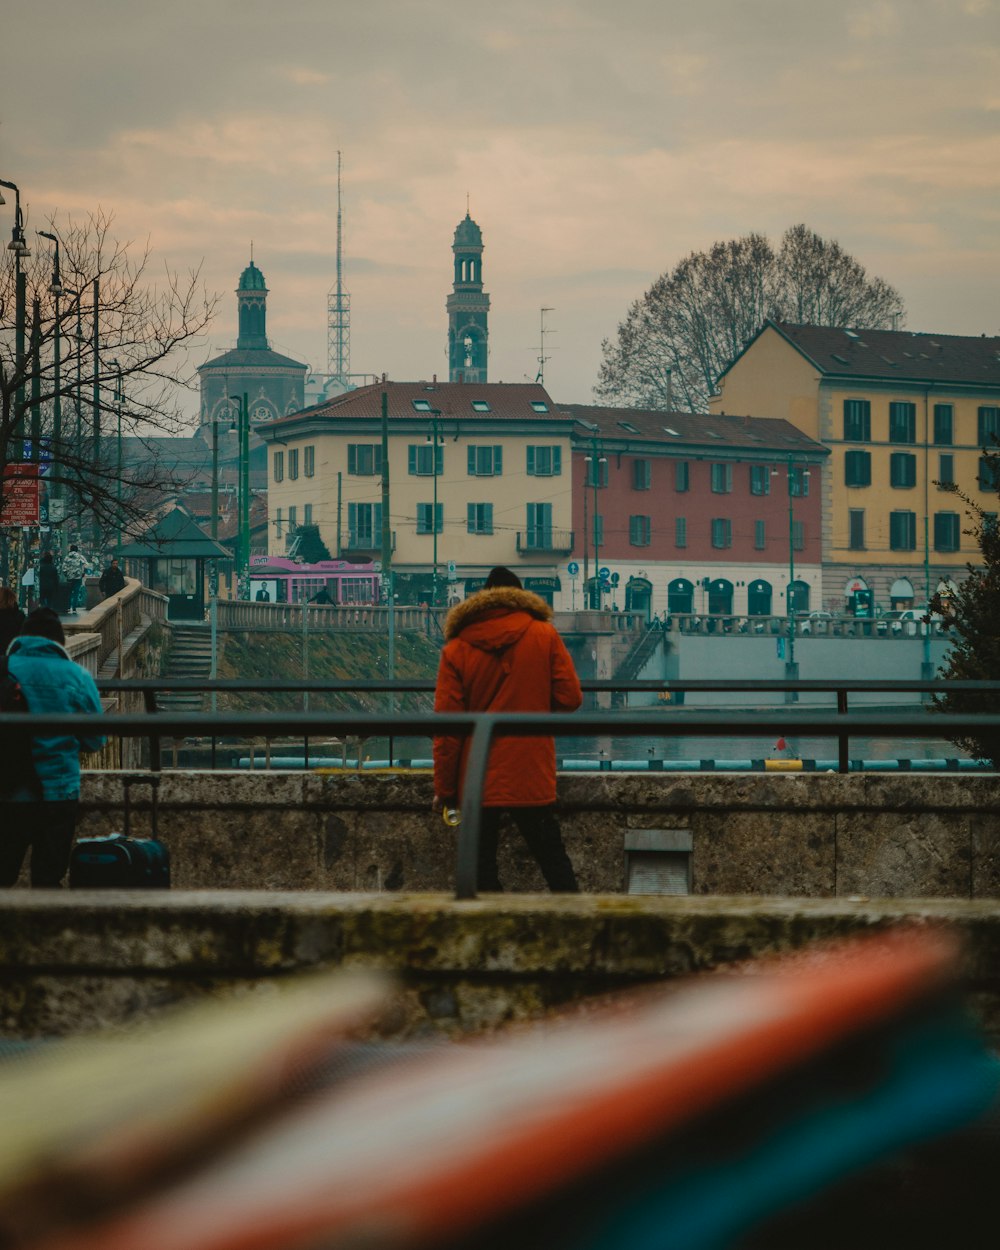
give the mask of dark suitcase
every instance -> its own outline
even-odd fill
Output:
[[[125,832],[80,839],[72,849],[69,871],[70,888],[89,889],[164,889],[170,887],[170,857],[168,847],[158,839],[157,830],[159,776],[123,776]],[[130,792],[132,784],[150,784],[152,788],[151,818],[152,838],[134,838],[130,836],[131,811]]]

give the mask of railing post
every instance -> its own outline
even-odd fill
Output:
[[[844,774],[849,772],[849,760],[848,756],[849,748],[847,735],[843,733],[838,733],[838,768],[840,773]],[[848,695],[845,689],[837,689],[837,708],[840,715],[846,714],[848,710]]]
[[[456,899],[473,899],[477,898],[478,864],[483,792],[495,721],[492,716],[484,716],[476,722],[467,760],[462,801],[462,815],[458,830],[458,846],[456,876]]]

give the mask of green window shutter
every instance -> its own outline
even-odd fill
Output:
[[[469,475],[476,475],[477,466],[476,463],[476,447],[469,444],[467,459],[467,471]]]
[[[494,464],[494,475],[502,475],[503,453],[502,445],[495,445],[493,458]]]
[[[527,445],[527,474],[534,476],[536,471],[535,462],[536,458],[535,456],[536,448],[532,445]]]
[[[408,473],[414,476],[417,472],[417,446],[412,444],[408,446]]]
[[[561,475],[561,446],[555,445],[552,449],[552,475],[557,476]]]

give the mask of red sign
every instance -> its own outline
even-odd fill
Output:
[[[39,524],[39,466],[35,464],[18,464],[5,465],[3,473],[3,491],[0,503],[0,526],[30,526]]]

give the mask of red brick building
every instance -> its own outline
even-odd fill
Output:
[[[661,613],[785,615],[790,580],[797,613],[821,607],[824,468],[828,450],[784,420],[566,405],[575,420],[572,473],[574,560],[580,567],[574,586],[576,606],[615,606]]]

